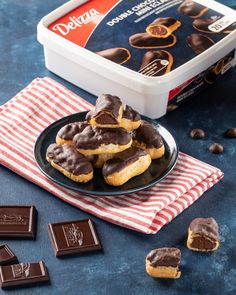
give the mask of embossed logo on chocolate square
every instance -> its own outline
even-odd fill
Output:
[[[70,246],[82,246],[83,244],[83,233],[80,229],[76,224],[73,223],[68,225],[63,225],[62,227],[64,235],[66,239],[67,245]]]
[[[28,277],[30,274],[30,264],[28,263],[19,263],[21,264],[16,264],[11,266],[12,270],[12,271],[14,278],[21,278]]]

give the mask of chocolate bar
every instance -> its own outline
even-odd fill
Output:
[[[149,275],[153,277],[160,278],[174,278],[176,279],[180,277],[181,273],[179,270],[179,266],[180,262],[181,254],[180,250],[176,248],[170,248],[164,247],[166,248],[158,248],[153,250],[147,255],[146,260],[146,270]]]
[[[38,261],[40,262],[30,263],[22,263],[10,265],[1,266],[0,269],[0,280],[1,288],[17,287],[18,286],[27,285],[37,283],[41,283],[49,281],[49,278],[47,270],[45,265],[43,261]]]
[[[36,220],[37,212],[35,206],[0,206],[0,237],[24,238],[34,239],[36,235]]]
[[[201,251],[205,252],[212,251],[216,250],[219,246],[219,231],[217,222],[212,218],[196,218],[190,223],[188,231],[187,247],[192,250],[197,251]]]
[[[13,252],[8,246],[9,245],[0,245],[0,265],[11,264],[9,263],[15,262],[17,261],[17,257],[16,256]]]
[[[196,54],[200,54],[215,44],[213,40],[203,35],[195,33],[194,33],[187,37],[187,43],[193,50]]]
[[[205,14],[208,10],[208,8],[196,2],[188,0],[186,0],[179,6],[178,11],[183,14],[192,18],[197,18]]]
[[[165,48],[174,46],[176,43],[176,37],[173,35],[168,36],[170,37],[164,38],[159,38],[151,36],[147,33],[138,33],[129,37],[129,42],[132,47],[139,48],[145,48],[149,49],[154,48]]]
[[[150,35],[154,37],[163,38],[165,38],[172,34],[173,32],[181,26],[181,22],[171,17],[161,17],[163,18],[158,18],[153,21],[146,29],[146,32]]]
[[[119,64],[122,64],[128,61],[131,57],[130,51],[128,49],[124,48],[111,48],[109,49],[108,49],[96,52],[96,54],[97,54],[107,59]]]
[[[63,256],[68,255],[79,254],[83,252],[87,252],[92,251],[101,250],[101,245],[98,238],[94,225],[91,219],[87,219],[83,220],[78,220],[61,222],[48,225],[49,233],[54,250],[56,256]]]
[[[159,51],[149,51],[145,53],[142,62],[139,72],[145,75],[150,76],[160,76],[170,72],[173,62],[173,57],[170,53],[166,51],[161,50]]]

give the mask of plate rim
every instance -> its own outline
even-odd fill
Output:
[[[154,122],[158,125],[163,128],[170,134],[173,139],[175,143],[176,151],[176,153],[174,161],[170,167],[166,170],[165,174],[156,180],[154,180],[149,183],[138,188],[129,189],[118,191],[110,192],[96,191],[92,191],[85,189],[82,188],[74,189],[70,186],[66,184],[62,183],[56,179],[50,176],[39,164],[37,160],[37,156],[36,151],[38,144],[41,138],[44,134],[46,132],[54,125],[55,125],[67,119],[72,116],[74,116],[80,114],[85,116],[88,112],[89,111],[84,111],[82,112],[74,113],[67,116],[61,118],[55,121],[46,127],[38,136],[35,142],[33,151],[34,159],[35,162],[40,171],[49,179],[54,183],[62,187],[70,190],[74,192],[79,192],[87,195],[96,196],[117,196],[127,194],[135,193],[146,189],[158,183],[162,180],[167,177],[174,168],[175,167],[179,157],[179,147],[175,139],[168,129],[166,128],[155,119],[152,119],[146,116],[142,115],[141,114],[141,118],[150,122]]]

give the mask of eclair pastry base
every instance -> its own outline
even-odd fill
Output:
[[[141,124],[141,120],[135,121],[130,120],[125,118],[122,118],[121,122],[119,127],[121,127],[127,130],[127,131],[131,131],[138,128]]]
[[[148,168],[151,163],[151,159],[149,155],[148,154],[144,156],[141,156],[138,160],[133,163],[129,165],[125,168],[118,172],[116,172],[105,177],[104,178],[106,182],[110,185],[114,186],[118,186],[122,185],[127,182],[131,178],[141,174],[148,169]]]
[[[56,138],[56,143],[60,145],[67,144],[73,145],[73,141],[71,140],[66,140],[62,138],[57,135]]]
[[[207,242],[207,240],[212,243],[215,243],[215,247],[214,247],[211,249],[204,249],[202,248],[200,249],[192,246],[192,244],[194,240],[194,238],[197,238],[201,236],[198,235],[193,235],[192,231],[189,227],[188,231],[188,235],[187,244],[188,249],[195,251],[202,252],[210,252],[214,251],[218,249],[220,244],[219,245],[219,241],[214,240],[214,241],[207,237],[202,237],[201,235],[202,240],[204,238]]]
[[[144,150],[150,155],[151,159],[157,159],[162,157],[165,153],[165,148],[164,144],[159,148],[147,148],[145,143],[141,143],[136,140],[133,140],[133,144],[131,144],[135,147],[138,147]]]
[[[98,168],[102,168],[106,161],[113,158],[115,154],[99,154],[97,160],[91,164],[93,164],[93,167]]]
[[[51,165],[53,167],[62,173],[67,177],[76,182],[85,183],[89,181],[93,178],[93,172],[87,174],[75,175],[67,171],[60,166],[58,165],[52,160],[48,157],[46,157],[47,160]]]
[[[151,277],[160,278],[171,278],[176,279],[180,278],[181,274],[181,271],[179,271],[178,267],[166,266],[161,266],[153,267],[150,262],[150,261],[146,259],[146,271]]]

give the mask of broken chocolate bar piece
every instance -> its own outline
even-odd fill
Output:
[[[0,206],[0,237],[23,238],[34,239],[36,235],[36,220],[37,212],[35,206]]]
[[[0,265],[11,264],[12,262],[16,262],[17,261],[17,257],[16,256],[13,252],[8,246],[9,245],[0,245]]]
[[[149,51],[145,53],[142,62],[139,72],[145,75],[150,76],[160,76],[170,72],[171,68],[173,64],[173,57],[169,52],[161,50],[157,51]]]
[[[187,37],[187,43],[192,49],[196,54],[200,54],[215,44],[215,42],[211,39],[203,35],[194,33]]]
[[[109,49],[108,49],[96,52],[96,54],[100,55],[101,56],[118,64],[122,64],[128,61],[131,57],[131,55],[129,50],[125,48],[111,48]]]
[[[176,248],[170,248],[164,247],[166,248],[158,248],[153,250],[147,255],[146,260],[146,270],[149,275],[153,277],[160,278],[172,278],[176,279],[180,277],[181,273],[179,270],[179,266],[180,262],[181,254],[180,250]]]
[[[181,26],[181,22],[171,17],[163,17],[155,19],[146,29],[146,32],[150,35],[154,37],[163,38],[165,38],[172,34],[173,32]]]
[[[0,282],[1,288],[5,288],[16,287],[24,285],[27,285],[35,283],[41,283],[49,281],[49,277],[48,274],[46,267],[43,261],[39,261],[41,262],[29,263],[22,263],[10,265],[1,266],[0,269]]]
[[[80,220],[68,221],[51,224],[50,223],[48,227],[51,240],[54,250],[56,256],[63,256],[68,255],[79,254],[83,252],[87,252],[92,251],[101,250],[101,245],[98,238],[94,225],[91,219],[86,219],[84,220]]]
[[[196,2],[190,0],[186,0],[179,6],[178,11],[183,14],[192,18],[197,18],[205,14],[208,10],[208,8]]]
[[[156,48],[165,48],[174,46],[176,43],[176,37],[173,35],[168,36],[170,37],[164,38],[159,38],[150,36],[148,33],[138,33],[131,36],[130,35],[129,42],[132,47],[139,48],[145,48],[149,49]]]
[[[190,223],[188,231],[187,247],[191,250],[198,251],[207,252],[216,250],[219,246],[219,230],[217,222],[212,218],[196,218]]]

